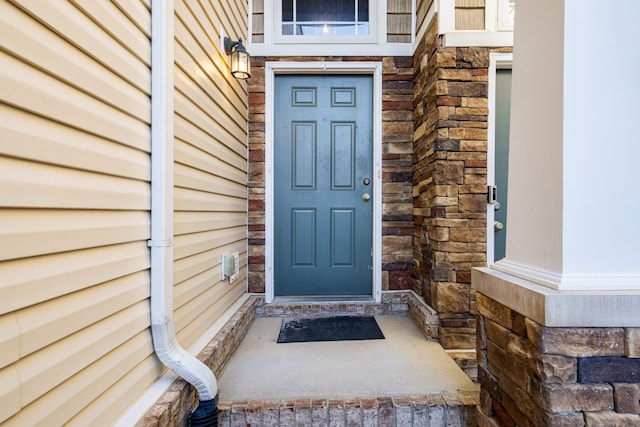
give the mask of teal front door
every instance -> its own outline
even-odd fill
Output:
[[[508,175],[509,142],[510,122],[511,90],[512,69],[498,69],[496,73],[496,82],[495,121],[496,125],[495,138],[495,182],[497,193],[496,203],[494,205],[495,212],[494,221],[494,262],[501,260],[505,257],[506,247],[507,207]]]
[[[313,296],[372,296],[372,207],[373,203],[372,126],[372,77],[363,75],[295,76],[282,75],[275,78],[274,169],[274,292],[276,296],[306,297]]]

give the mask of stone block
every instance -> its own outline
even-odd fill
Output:
[[[636,383],[635,384],[627,383],[613,383],[614,391],[614,395],[615,411],[619,413],[636,414],[640,415],[640,384]]]
[[[463,242],[467,243],[476,242],[484,242],[486,235],[486,230],[483,228],[452,228],[449,233],[451,241],[456,242]]]
[[[542,383],[539,388],[540,394],[539,404],[545,411],[552,412],[600,411],[613,409],[613,388],[609,385],[593,384],[595,385],[573,384],[564,384],[566,385]]]
[[[503,375],[507,377],[521,388],[527,388],[531,374],[526,363],[520,359],[513,357],[513,354],[506,352],[500,352],[501,357],[494,361],[492,361],[491,352],[488,357],[489,366],[493,368],[497,373],[498,376]],[[488,345],[488,351],[492,347],[489,343]]]
[[[470,289],[469,285],[449,282],[436,282],[435,285],[437,288],[437,298],[435,307],[438,312],[458,313],[463,312],[467,312],[469,309],[469,293]]]
[[[394,404],[395,422],[395,427],[412,427],[412,408],[410,399],[407,397],[393,397]]]
[[[413,426],[428,426],[428,411],[427,400],[425,396],[410,396],[411,404],[413,408]]]
[[[230,418],[231,404],[219,403],[218,406],[218,425],[221,427],[230,427]],[[153,426],[167,426],[169,425],[168,421],[161,422],[161,420]],[[160,420],[155,420],[158,421]]]
[[[512,323],[512,331],[518,335],[522,337],[527,337],[527,333],[525,319],[527,318],[521,314],[514,311],[512,313],[513,318]]]
[[[577,380],[577,359],[563,356],[551,355],[541,355],[538,357],[533,359],[530,367],[536,372],[543,382],[554,383],[575,383]]]
[[[444,83],[445,91],[437,94],[446,95],[454,97],[480,97],[487,96],[487,83],[483,82],[460,82],[439,80],[437,83]],[[471,140],[476,138],[467,138]]]
[[[479,398],[479,403],[478,408],[482,410],[482,412],[490,416],[493,414],[492,409],[492,402],[493,398],[489,392],[483,388],[481,388]]]
[[[622,357],[587,357],[578,359],[578,381],[581,383],[599,383],[610,382],[640,383],[640,359],[634,359]]]
[[[295,426],[295,401],[291,400],[283,400],[280,404],[279,421],[279,425],[288,425]]]
[[[429,408],[428,415],[428,427],[446,427],[446,408],[444,400],[441,396],[426,396],[427,402]],[[387,425],[382,423],[379,425]]]
[[[245,409],[248,402],[234,402],[231,407],[230,416],[230,422],[232,426],[241,425],[243,426],[247,424],[246,417]]]
[[[451,139],[472,140],[487,140],[487,130],[479,128],[453,128],[449,130],[449,136]]]
[[[450,228],[446,227],[429,227],[428,229],[428,233],[430,240],[437,241],[447,241],[449,240]]]
[[[474,331],[467,333],[457,333],[449,329],[444,328],[440,328],[440,343],[444,349],[471,349],[475,348],[475,333]]]
[[[446,423],[447,427],[465,427],[464,420],[464,408],[462,400],[458,396],[452,395],[444,395],[443,400],[445,401],[446,409]]]
[[[510,330],[489,319],[485,319],[485,324],[487,339],[495,344],[499,347],[505,350],[507,349],[509,340]]]
[[[539,425],[542,425],[546,427],[584,427],[585,423],[584,416],[582,412],[563,413],[547,413],[545,412],[541,421]]]
[[[574,357],[615,356],[622,356],[624,353],[624,330],[621,328],[548,328],[544,327],[541,332],[541,348],[543,353],[548,354],[556,354]]]
[[[347,427],[361,427],[361,408],[359,399],[347,399],[344,401],[345,405],[345,422]]]
[[[461,194],[459,197],[459,212],[466,212],[481,213],[486,210],[486,196],[482,194]],[[480,234],[483,238],[485,233]]]
[[[297,399],[295,402],[295,426],[309,426],[311,423],[311,399]]]
[[[279,410],[280,402],[276,400],[264,401],[263,412],[263,426],[266,427],[272,427],[270,426],[277,427],[279,424]]]
[[[254,426],[258,426],[262,425],[263,409],[263,401],[252,401],[247,405],[246,412],[246,421],[247,425]]]
[[[456,52],[455,48],[442,48],[437,51],[435,57],[436,61],[436,67],[447,67],[452,68],[456,67],[457,52]]]
[[[512,310],[505,306],[491,299],[479,292],[476,292],[476,301],[479,313],[485,317],[496,322],[506,328],[511,329],[512,325]]]
[[[625,328],[625,356],[632,358],[640,358],[640,328]]]
[[[361,398],[362,414],[362,427],[377,427],[379,423],[378,422],[378,404],[377,399],[373,398]]]
[[[340,399],[330,399],[329,402],[329,425],[337,427],[345,427],[345,411],[344,402]]]
[[[468,81],[472,81],[472,74],[470,69],[441,68],[436,69],[436,79],[441,80],[449,80]]]
[[[548,425],[548,423],[544,421],[545,415],[544,411],[540,408],[533,397],[526,391],[520,388],[516,388],[512,396],[511,396],[520,410],[533,425]]]
[[[477,424],[478,427],[500,427],[500,426],[497,421],[497,420],[489,416],[482,411],[478,408],[476,412],[476,416]]]
[[[585,413],[584,417],[586,423],[586,427],[636,427],[640,426],[640,415],[620,414],[612,412],[596,412],[594,413]]]
[[[464,177],[464,162],[460,161],[436,161],[434,165],[433,178],[433,182],[436,184],[462,184]]]
[[[328,423],[328,411],[329,405],[327,400],[323,399],[312,399],[312,426],[317,427],[321,426],[326,427]]]
[[[536,322],[528,318],[525,318],[526,337],[532,342],[535,347],[539,349],[541,345],[541,337],[544,327]]]
[[[478,381],[481,386],[481,390],[485,390],[494,399],[498,401],[502,399],[502,391],[499,385],[498,380],[487,368],[483,367],[478,367]]]
[[[477,313],[476,317],[477,323],[476,334],[476,338],[477,346],[478,350],[486,350],[486,342],[487,338],[486,331],[486,321],[487,321],[484,317]]]
[[[487,68],[489,65],[489,49],[481,47],[459,47],[456,52],[456,65],[461,67],[470,68]]]
[[[439,106],[452,106],[456,107],[461,106],[462,98],[460,97],[443,96],[440,96],[436,97],[436,105]]]
[[[514,427],[516,426],[515,422],[508,412],[500,402],[493,400],[493,407],[494,417],[497,421],[501,427]]]
[[[505,393],[501,402],[500,401],[501,406],[506,412],[513,421],[518,427],[533,427],[534,423],[530,420],[519,405],[512,397],[512,396]]]
[[[393,402],[391,398],[387,397],[378,398],[379,413],[378,411],[379,421],[380,425],[387,425],[391,426],[394,425],[394,413]]]

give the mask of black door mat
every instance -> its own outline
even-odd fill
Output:
[[[361,340],[384,339],[384,336],[377,323],[374,317],[370,316],[366,317],[358,316],[339,316],[335,317],[314,318],[296,319],[283,319],[277,343],[328,341]]]

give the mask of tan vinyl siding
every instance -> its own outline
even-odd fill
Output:
[[[485,0],[456,0],[455,19],[455,26],[456,30],[485,30]]]
[[[0,37],[2,41],[0,77],[0,320],[0,422],[4,425],[62,425],[80,413],[86,425],[109,424],[159,375],[161,367],[153,355],[149,326],[149,256],[150,144],[150,13],[139,0],[50,2],[23,0],[0,3]],[[137,384],[125,394],[131,399],[115,399],[110,391],[122,383]]]
[[[424,27],[425,30],[427,26],[428,28],[429,22],[425,22],[425,21],[430,9],[433,7],[433,0],[417,0],[416,7],[416,34],[420,34],[420,33]]]
[[[150,97],[151,21],[150,0],[68,1],[17,0],[0,3],[0,171],[0,422],[3,426],[44,425],[108,425],[117,419],[165,370],[154,354],[149,326],[150,254],[147,244],[150,231]],[[187,349],[246,291],[247,155],[247,85],[230,77],[227,56],[219,51],[220,28],[233,38],[246,37],[248,1],[212,0],[200,2],[175,0],[175,46],[174,285],[175,326],[180,344]],[[233,284],[220,278],[220,260],[223,253],[240,253],[240,276]]]
[[[412,30],[412,0],[387,0],[387,42],[392,43],[409,43],[413,40],[411,36]]]
[[[252,0],[252,43],[264,43],[264,0]]]
[[[188,349],[246,289],[247,129],[247,95],[245,83],[235,80],[229,73],[227,56],[220,49],[220,27],[231,39],[246,38],[247,18],[247,2],[224,2],[218,7],[213,7],[213,2],[188,2],[177,0],[175,28],[175,100],[174,207],[175,211],[174,232],[174,284],[175,329],[180,343]],[[240,253],[240,278],[231,285],[228,279],[221,280],[220,264],[222,254]]]

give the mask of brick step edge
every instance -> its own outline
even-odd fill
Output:
[[[416,396],[407,396],[345,399],[308,399],[240,401],[236,402],[219,402],[218,407],[218,427],[301,426],[382,426],[469,427],[476,426],[476,406],[479,402],[479,392],[458,393]]]

